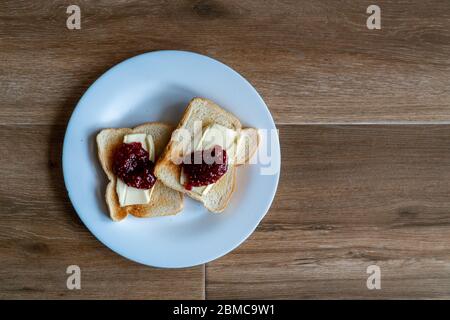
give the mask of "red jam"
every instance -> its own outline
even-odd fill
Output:
[[[187,178],[187,182],[184,187],[188,190],[190,190],[195,187],[205,186],[216,182],[226,173],[228,168],[226,151],[217,145],[210,149],[193,152],[183,160],[182,167]]]
[[[156,178],[153,173],[154,163],[149,158],[149,154],[142,146],[140,142],[133,142],[131,143],[123,143],[115,151],[113,162],[113,171],[119,178],[129,186],[141,189],[150,189],[156,182]]]

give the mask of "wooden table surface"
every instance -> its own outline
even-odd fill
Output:
[[[81,30],[67,30],[66,25],[68,1],[2,0],[0,4],[0,248],[0,298],[190,298],[450,298],[450,2],[446,0],[337,1],[333,0],[226,1],[186,0],[164,1],[74,1],[81,9]],[[118,256],[98,242],[81,223],[67,198],[61,171],[61,148],[66,125],[76,103],[90,84],[113,65],[141,53],[162,49],[175,49],[199,52],[222,61],[238,71],[254,85],[266,101],[279,128],[282,153],[282,172],[277,194],[270,211],[252,236],[235,251],[207,265],[178,270],[163,270],[142,266]],[[82,290],[66,290],[66,267],[73,263],[82,267]],[[366,9],[373,2],[381,7],[382,30],[368,30]],[[381,290],[368,290],[366,267],[373,264],[381,268]]]

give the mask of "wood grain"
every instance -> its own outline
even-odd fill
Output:
[[[150,268],[127,260],[111,251],[94,238],[78,218],[70,203],[65,190],[60,164],[62,140],[65,128],[60,126],[33,125],[19,126],[1,125],[0,130],[0,175],[2,179],[0,186],[0,212],[1,216],[0,231],[0,299],[34,298],[38,299],[61,298],[157,299],[204,299],[204,267],[171,270]],[[81,269],[81,290],[68,290],[66,286],[67,275],[66,268],[70,265],[78,265]]]
[[[368,30],[366,25],[368,1],[343,0],[225,1],[188,0],[162,1],[115,0],[109,1],[76,1],[82,12],[82,30],[68,30],[65,25],[67,1],[3,0],[0,4],[0,104],[2,108],[0,123],[64,125],[85,89],[102,73],[118,62],[144,52],[163,49],[191,50],[214,57],[230,65],[250,80],[264,97],[278,124],[331,123],[432,122],[446,123],[450,122],[450,78],[450,2],[446,0],[416,1],[412,0],[391,1],[385,0],[376,1],[382,10],[382,30]]]
[[[66,28],[68,1],[2,0],[0,4],[0,211],[0,298],[205,298],[216,298],[450,298],[450,196],[450,125],[450,73],[450,1],[380,0],[376,2],[382,9],[382,30],[366,29],[366,8],[372,1],[296,0],[260,1],[181,0],[167,1],[117,0],[77,1],[82,13],[82,29],[74,32]],[[100,244],[79,221],[66,195],[60,165],[62,140],[66,124],[77,102],[94,80],[115,64],[140,53],[163,49],[195,51],[223,61],[246,77],[263,96],[281,130],[282,154],[282,176],[275,203],[255,234],[236,251],[208,265],[206,271],[203,266],[184,270],[163,270],[144,267],[122,258]],[[82,269],[82,291],[66,290],[66,266],[77,263]],[[382,269],[382,291],[366,290],[366,267],[374,262]],[[333,126],[343,124],[373,124],[369,126]],[[401,125],[419,123],[423,126]]]
[[[450,298],[450,126],[281,126],[280,131],[283,160],[280,183],[275,201],[270,211],[254,234],[234,252],[206,266],[207,298],[219,299],[240,298]],[[368,290],[366,268],[373,263],[381,267],[381,290]]]

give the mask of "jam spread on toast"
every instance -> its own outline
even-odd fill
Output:
[[[219,180],[228,170],[227,157],[226,150],[217,145],[210,149],[196,151],[186,156],[183,160],[182,167],[187,178],[187,182],[184,187],[185,189],[190,190],[194,187],[206,186]]]
[[[129,186],[140,189],[151,189],[156,182],[156,178],[153,173],[154,167],[154,163],[149,158],[149,154],[142,146],[140,142],[134,142],[130,143],[123,143],[115,150],[113,162],[113,172],[124,182]]]

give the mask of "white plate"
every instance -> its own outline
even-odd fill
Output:
[[[101,242],[120,255],[143,264],[159,267],[187,267],[209,262],[233,250],[251,234],[268,210],[274,197],[278,183],[280,167],[280,148],[277,134],[261,146],[270,156],[271,164],[254,164],[239,168],[236,190],[226,210],[220,214],[209,213],[200,203],[185,196],[184,210],[176,216],[140,219],[130,216],[118,223],[110,220],[104,198],[107,179],[99,164],[95,139],[96,134],[103,128],[116,127],[133,127],[143,122],[162,121],[177,124],[189,100],[197,96],[209,98],[233,113],[242,121],[243,125],[266,129],[275,129],[274,122],[266,105],[254,88],[239,74],[227,66],[211,58],[194,53],[179,51],[159,51],[140,55],[122,62],[105,73],[86,91],[73,112],[65,135],[63,151],[63,170],[66,187],[71,201],[76,211],[86,226]],[[265,175],[260,173],[264,167],[273,169],[273,174]]]

